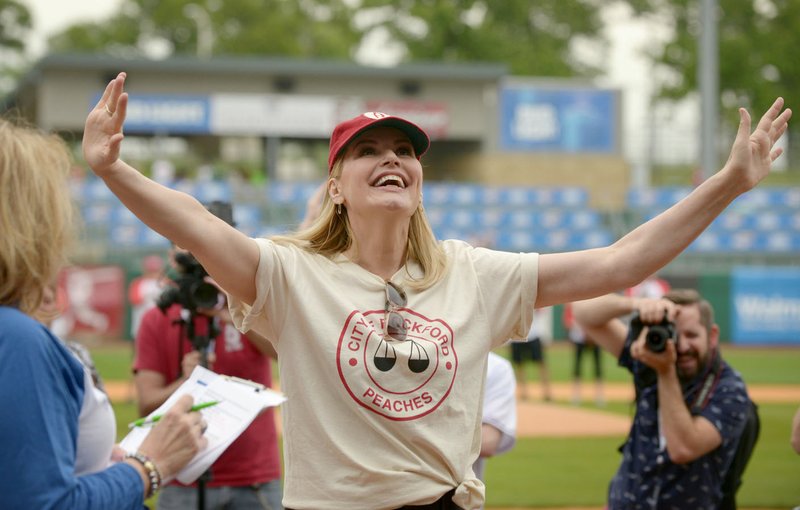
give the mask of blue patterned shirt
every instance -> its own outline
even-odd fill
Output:
[[[719,377],[706,406],[694,413],[704,417],[716,427],[722,438],[722,444],[711,452],[687,464],[675,464],[669,458],[666,449],[661,447],[658,413],[657,383],[640,388],[633,423],[628,437],[621,449],[623,456],[622,462],[609,487],[609,510],[655,510],[716,509],[722,498],[721,485],[731,463],[745,425],[749,399],[742,377],[722,360]],[[647,366],[631,358],[626,348],[618,362],[633,373],[635,382],[640,383]],[[683,389],[685,400],[690,409],[705,379],[702,375]]]

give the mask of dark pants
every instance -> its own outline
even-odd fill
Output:
[[[407,505],[399,508],[398,510],[463,510],[452,502],[452,498],[455,492],[455,489],[453,489],[434,502],[426,505]],[[287,508],[284,510],[291,510],[293,509]]]
[[[445,494],[439,499],[432,503],[424,505],[406,505],[397,510],[463,510],[452,502],[452,498],[455,492],[455,488]]]
[[[583,354],[586,350],[590,351],[593,357],[594,373],[596,380],[601,380],[603,375],[602,372],[601,353],[600,349],[597,345],[590,343],[575,343],[575,353],[573,369],[573,377],[576,381],[581,379],[582,375],[582,364],[581,362]]]

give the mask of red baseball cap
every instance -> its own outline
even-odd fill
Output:
[[[357,136],[368,129],[383,126],[399,129],[408,136],[414,148],[415,154],[418,160],[426,152],[430,144],[429,137],[420,127],[409,121],[399,117],[379,112],[367,112],[350,119],[339,123],[334,129],[330,139],[330,146],[328,162],[330,174],[333,167],[334,162],[350,141]]]

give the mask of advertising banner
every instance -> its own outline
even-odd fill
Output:
[[[59,276],[58,290],[60,314],[53,322],[51,329],[59,336],[66,339],[92,338],[93,339],[120,338],[123,332],[125,308],[125,274],[120,266],[74,266],[66,268]]]
[[[177,95],[160,95],[134,94],[129,96],[126,118],[124,126],[127,133],[152,133],[205,134],[210,132],[209,117],[210,113],[209,98],[205,96]],[[94,99],[95,103],[101,98],[98,94]]]
[[[614,91],[589,88],[548,88],[529,85],[504,87],[500,94],[500,144],[502,149],[516,151],[564,152],[571,153],[605,153],[612,154],[618,152],[618,112],[617,95]]]
[[[732,325],[731,338],[734,343],[743,344],[787,344],[800,345],[800,268],[788,267],[764,268],[740,267],[734,269],[731,275],[731,283]]]

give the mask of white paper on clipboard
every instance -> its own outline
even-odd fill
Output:
[[[264,409],[280,405],[286,399],[285,395],[254,382],[218,374],[198,365],[187,380],[156,410],[151,415],[162,414],[172,407],[179,397],[186,394],[192,395],[195,404],[210,401],[220,401],[217,405],[200,410],[208,425],[205,436],[208,440],[208,446],[198,453],[177,475],[177,480],[184,484],[190,484],[209,468],[225,450],[252,422]],[[119,445],[128,452],[135,452],[149,432],[151,427],[134,427]]]

